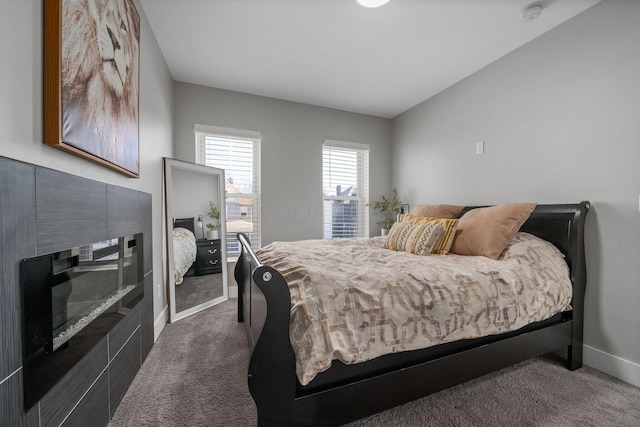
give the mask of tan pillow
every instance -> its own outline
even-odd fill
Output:
[[[435,244],[431,253],[445,255],[450,252],[449,251],[453,242],[459,220],[457,219],[434,218],[417,216],[413,214],[406,214],[402,221],[413,224],[418,224],[430,222],[434,222],[443,225],[444,230]]]
[[[387,237],[385,244],[385,248],[398,251],[403,251],[413,253],[417,255],[429,255],[444,229],[444,225],[434,222],[427,222],[420,224],[411,224],[407,222],[397,222],[392,227]]]
[[[499,258],[511,239],[518,231],[536,207],[536,203],[514,203],[482,208],[478,208],[468,211],[460,218],[455,238],[449,252],[464,255],[479,255],[494,259]]]
[[[436,218],[447,218],[449,219],[456,218],[464,208],[463,206],[450,205],[446,204],[441,204],[437,205],[416,205],[412,213],[413,214],[418,216]]]

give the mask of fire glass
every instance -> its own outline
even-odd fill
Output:
[[[28,409],[39,400],[115,326],[142,299],[144,290],[143,281],[142,233],[76,247],[51,254],[25,259],[21,262],[21,276],[23,324],[24,407]]]

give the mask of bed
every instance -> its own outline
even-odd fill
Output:
[[[561,305],[560,310],[524,325],[514,324],[514,328],[495,331],[488,335],[430,344],[427,348],[416,349],[408,348],[391,354],[377,355],[355,364],[335,357],[329,367],[322,366],[319,370],[301,379],[299,365],[300,349],[292,347],[292,292],[295,300],[299,297],[283,276],[291,277],[291,265],[281,265],[262,251],[259,256],[270,261],[263,264],[251,247],[246,235],[237,234],[243,250],[235,271],[235,278],[239,285],[238,320],[245,323],[250,344],[253,348],[248,373],[249,389],[257,407],[259,425],[340,425],[438,391],[536,356],[552,352],[563,352],[567,362],[567,368],[573,370],[582,366],[582,335],[583,305],[586,277],[584,250],[584,224],[590,203],[583,202],[576,204],[538,205],[521,227],[513,246],[528,235],[551,243],[563,257],[570,287],[569,304]],[[478,207],[465,207],[459,215],[463,215]],[[381,269],[375,273],[382,277],[387,273]],[[381,245],[372,238],[370,245]],[[277,268],[283,268],[284,275]]]
[[[174,219],[173,232],[173,246],[174,268],[174,277],[176,285],[180,285],[183,281],[185,275],[193,265],[196,259],[197,249],[196,240],[194,232],[194,217],[190,218],[178,218]]]

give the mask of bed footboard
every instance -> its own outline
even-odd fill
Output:
[[[234,275],[239,287],[238,304],[238,322],[245,322],[248,338],[253,349],[248,370],[248,384],[250,392],[257,406],[259,425],[289,425],[292,418],[292,408],[296,393],[295,357],[289,338],[290,307],[291,303],[288,285],[280,273],[271,267],[262,265],[255,255],[245,234],[239,233],[238,238],[242,246],[242,252],[235,269]]]

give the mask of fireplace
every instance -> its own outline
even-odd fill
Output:
[[[23,347],[24,409],[27,410],[37,402],[121,320],[144,296],[143,276],[142,233],[84,245],[45,255],[25,259],[21,262],[20,275],[23,306]]]

